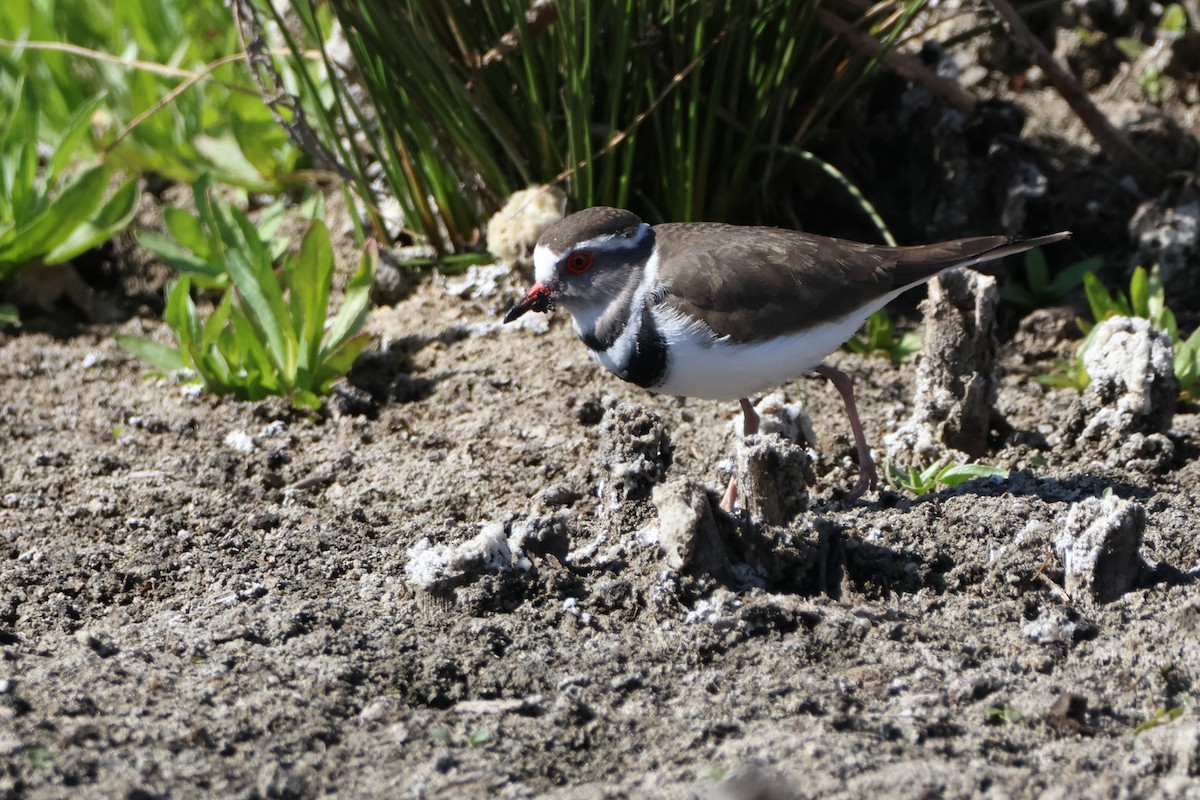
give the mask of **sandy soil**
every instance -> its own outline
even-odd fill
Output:
[[[918,497],[887,487],[851,505],[842,499],[857,475],[843,409],[831,386],[814,380],[785,387],[813,419],[810,507],[786,525],[758,525],[721,516],[671,532],[651,498],[652,486],[693,482],[718,495],[733,465],[735,405],[650,396],[592,365],[563,315],[503,328],[498,320],[523,284],[514,274],[490,294],[460,296],[429,279],[398,305],[374,309],[368,325],[379,341],[318,420],[274,402],[252,404],[200,395],[172,379],[156,380],[110,339],[113,331],[166,334],[149,316],[102,328],[36,325],[0,333],[0,798],[102,797],[755,798],[814,797],[1200,797],[1200,544],[1194,511],[1200,501],[1200,420],[1193,405],[1157,410],[1166,435],[1110,429],[1106,437],[1080,434],[1097,411],[1071,390],[1041,387],[1034,378],[1074,348],[1061,314],[1002,320],[996,417],[983,461],[1012,470],[1007,479],[983,479]],[[868,436],[876,448],[912,413],[917,364],[839,353],[832,360],[854,376]],[[1077,166],[1054,172],[1050,192],[1017,210],[1042,222],[1109,228]],[[1094,548],[1095,564],[1072,569],[1060,543],[1083,539],[1096,509],[1124,513],[1127,551]],[[957,223],[931,213],[926,233],[962,232],[997,203],[964,203]],[[1112,597],[1095,588],[1107,570],[1127,584]]]
[[[1200,544],[1195,534],[1197,417],[1185,412],[1174,419],[1175,458],[1162,474],[1110,469],[1056,447],[1001,444],[986,460],[1019,469],[1008,481],[978,481],[918,498],[883,492],[849,508],[836,499],[853,481],[842,415],[831,387],[808,381],[796,388],[821,430],[815,507],[787,529],[768,532],[781,543],[818,553],[758,579],[758,588],[723,585],[708,574],[670,569],[648,531],[655,509],[643,498],[614,511],[599,500],[614,469],[605,419],[632,402],[660,420],[674,455],[666,474],[721,487],[734,442],[728,405],[654,397],[624,386],[591,364],[561,317],[544,333],[496,325],[505,297],[466,302],[427,282],[405,303],[373,313],[381,350],[359,369],[359,383],[393,397],[314,423],[274,403],[241,404],[138,378],[143,369],[105,336],[11,336],[0,342],[4,458],[0,521],[0,788],[6,796],[314,797],[326,793],[452,797],[688,797],[730,787],[722,779],[779,783],[797,796],[1023,796],[1139,796],[1195,792],[1200,733],[1196,710],[1138,733],[1157,711],[1194,702],[1200,605],[1194,596]],[[1067,596],[1050,543],[1074,504],[1109,488],[1147,510],[1141,585],[1108,604]],[[1069,423],[1072,392],[1044,389],[1013,369],[1001,387],[1010,440],[1044,441]],[[837,361],[854,374],[874,442],[906,413],[913,366],[844,354]],[[417,570],[431,546],[466,543],[487,529],[502,538],[534,520],[543,532],[508,562],[463,561],[430,578]]]

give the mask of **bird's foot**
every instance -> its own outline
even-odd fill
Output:
[[[851,491],[847,498],[850,503],[858,499],[869,490],[876,490],[878,483],[878,474],[873,459],[868,456],[866,462],[860,462],[860,476],[855,486]]]

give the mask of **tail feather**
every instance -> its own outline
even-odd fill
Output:
[[[997,236],[969,238],[935,244],[904,247],[898,248],[897,269],[898,284],[907,285],[918,283],[950,268],[971,267],[1067,239],[1071,236],[1069,230],[1027,239],[1016,239],[1009,237]]]

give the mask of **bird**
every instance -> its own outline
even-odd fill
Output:
[[[506,325],[530,311],[548,312],[561,305],[571,316],[575,330],[595,361],[620,378],[655,393],[718,400],[739,400],[745,437],[758,432],[759,419],[750,397],[812,372],[829,380],[843,399],[857,451],[860,477],[846,499],[852,502],[877,485],[878,475],[858,414],[850,376],[823,361],[861,327],[868,317],[902,293],[952,268],[971,267],[1069,238],[1069,230],[1024,240],[1001,235],[966,238],[927,245],[885,246],[826,237],[790,229],[707,222],[648,224],[630,210],[601,206],[576,211],[545,229],[533,250],[534,283],[504,317]],[[732,479],[719,505],[732,512],[736,502],[736,479]]]

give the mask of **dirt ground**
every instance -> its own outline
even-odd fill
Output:
[[[918,497],[888,486],[851,505],[842,499],[857,476],[844,410],[830,385],[810,379],[785,387],[816,428],[811,506],[787,525],[755,526],[716,515],[700,548],[721,544],[728,569],[713,570],[698,550],[684,566],[650,497],[650,485],[695,481],[717,496],[730,476],[737,405],[659,397],[624,384],[589,361],[563,313],[515,327],[498,324],[524,280],[510,274],[491,292],[431,278],[396,305],[375,308],[367,325],[378,341],[319,420],[294,413],[280,402],[244,403],[200,394],[174,379],[144,379],[145,367],[113,343],[112,332],[166,334],[159,321],[137,316],[113,327],[30,325],[0,333],[0,798],[375,797],[484,798],[1200,797],[1200,547],[1195,510],[1200,501],[1200,416],[1182,404],[1152,447],[1079,434],[1094,412],[1072,390],[1046,388],[1034,380],[1075,347],[1054,314],[1002,322],[994,427],[982,461],[1011,470],[1008,479],[981,479]],[[919,358],[896,367],[883,358],[837,353],[831,360],[854,377],[868,437],[876,449],[911,415]],[[1054,544],[1097,504],[1131,510],[1134,552],[1099,551],[1099,564],[1128,578],[1116,597],[1101,597],[1067,565]]]

